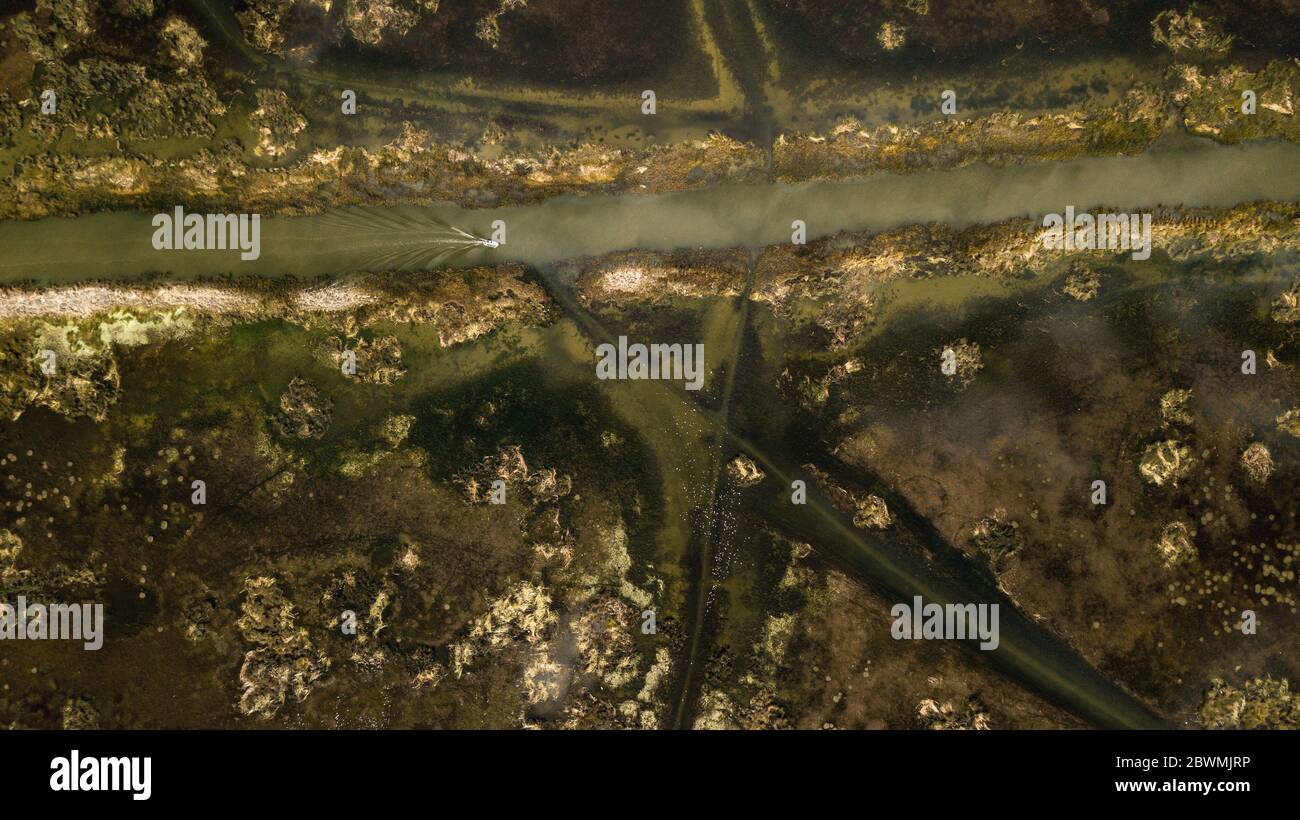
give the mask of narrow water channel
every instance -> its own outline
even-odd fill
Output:
[[[846,231],[877,230],[905,224],[941,222],[959,226],[1060,211],[1066,207],[1136,209],[1159,205],[1224,207],[1255,200],[1300,200],[1300,145],[1270,141],[1228,146],[1191,138],[1167,139],[1141,156],[1084,159],[999,168],[982,165],[904,175],[879,175],[852,181],[799,184],[726,185],[667,195],[597,195],[556,198],[535,205],[472,210],[449,204],[428,207],[400,206],[261,219],[260,257],[244,262],[235,250],[154,250],[152,212],[119,212],[0,225],[0,281],[51,284],[91,279],[126,280],[155,272],[171,279],[192,279],[225,274],[312,277],[391,268],[394,254],[404,254],[401,269],[433,268],[448,262],[438,258],[441,245],[430,241],[439,220],[487,236],[498,219],[505,223],[505,242],[497,249],[479,248],[453,261],[458,266],[507,262],[541,265],[563,259],[629,249],[662,250],[691,247],[756,247],[789,241],[792,219],[804,220],[810,238]],[[393,225],[377,225],[376,214],[387,218]]]

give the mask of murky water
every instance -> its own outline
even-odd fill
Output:
[[[812,543],[851,575],[901,599],[1001,601],[1007,611],[1001,649],[986,660],[1097,725],[1156,726],[1147,709],[1005,597],[924,516],[864,469],[838,478],[878,482],[899,522],[889,534],[861,531],[815,488],[806,506],[786,503],[789,484],[821,452],[828,419],[803,419],[775,391],[781,366],[832,354],[798,351],[766,307],[740,299],[708,298],[629,318],[596,315],[583,308],[548,266],[556,261],[629,249],[760,247],[789,241],[792,219],[806,222],[809,238],[927,222],[964,226],[1075,208],[1147,209],[1157,205],[1225,207],[1254,200],[1300,200],[1300,146],[1283,142],[1225,146],[1171,134],[1146,154],[998,168],[984,166],[808,184],[725,185],[670,195],[565,196],[534,205],[488,209],[396,206],[262,219],[259,259],[240,262],[238,251],[155,251],[151,210],[0,225],[0,283],[202,278],[228,274],[308,278],[381,270],[423,270],[513,261],[534,267],[562,308],[562,319],[543,328],[521,327],[446,350],[432,328],[388,323],[373,330],[397,336],[410,370],[395,386],[354,385],[311,352],[329,332],[270,322],[236,327],[227,334],[123,358],[123,399],[103,426],[33,410],[20,425],[0,424],[5,451],[88,452],[100,473],[120,440],[142,462],[184,427],[201,428],[204,415],[228,414],[230,430],[256,429],[294,375],[311,376],[334,400],[334,428],[320,441],[290,445],[305,461],[304,477],[325,492],[352,488],[332,474],[348,457],[377,447],[376,424],[394,413],[412,414],[411,444],[428,456],[427,473],[442,484],[504,442],[521,443],[531,459],[592,480],[582,492],[619,499],[633,557],[663,580],[660,605],[684,618],[670,721],[689,727],[712,646],[722,640],[746,648],[764,601],[752,600],[754,568],[732,568],[759,523]],[[376,100],[415,102],[446,113],[476,104],[512,114],[551,105],[552,125],[628,127],[622,112],[636,88],[519,90],[451,76],[425,77],[332,53],[319,67],[286,66],[249,50],[229,14],[207,0],[189,4],[263,80],[288,87],[347,85]],[[727,4],[692,2],[690,23],[708,29],[702,61],[716,61],[717,93],[699,65],[681,65],[658,89],[691,92],[692,102],[667,109],[654,134],[662,139],[726,119],[729,133],[764,144],[803,111],[784,96],[761,29]],[[1013,282],[953,277],[889,283],[876,324],[857,343],[856,353],[877,361],[929,355],[936,327],[982,339],[990,321],[1017,327],[1035,318],[1020,300],[1047,303],[1043,280]],[[48,522],[61,541],[85,551],[85,532],[101,531],[114,567],[157,565],[204,577],[230,603],[240,595],[231,567],[281,556],[296,543],[286,527],[247,544],[209,534],[192,553],[159,554],[142,546],[138,535],[156,524],[158,488],[142,484],[113,490],[113,503]],[[174,633],[151,641],[146,625],[176,607],[175,586],[132,574],[112,577],[103,591],[127,642],[104,668],[83,672],[82,688],[110,691],[146,663],[163,664],[166,680],[207,674]],[[591,346],[631,327],[644,332],[689,327],[719,359],[709,362],[711,389],[696,397],[656,382],[590,382]],[[168,687],[155,684],[126,704],[165,725],[237,725],[220,689],[182,707]],[[869,396],[866,417],[913,413],[927,383],[890,374],[877,385],[863,375],[830,403],[834,410]],[[378,567],[392,562],[398,498],[369,519],[367,537],[354,545]],[[769,473],[768,485],[743,502],[721,476],[727,458],[746,451]],[[1187,288],[1189,268],[1161,260],[1132,268],[1134,284]],[[1239,277],[1243,305],[1266,305],[1282,278],[1274,269],[1259,269]],[[344,688],[315,695],[308,708],[328,716],[332,700],[391,710],[386,698]],[[504,244],[489,250],[447,227],[491,237],[497,219],[505,225]],[[301,529],[318,529],[326,513],[299,496]],[[1067,382],[1052,368],[1027,369],[1036,385]],[[1260,340],[1236,327],[1249,316],[1225,317],[1234,338]],[[110,723],[136,720],[125,707],[109,706]],[[1148,14],[1133,35],[1146,43]],[[912,92],[901,86],[893,92],[902,106]],[[1272,418],[1255,403],[1257,425]],[[486,520],[464,517],[463,532]],[[346,141],[330,131],[322,144]],[[1003,354],[990,344],[990,365]]]
[[[152,213],[113,213],[0,225],[0,281],[64,282],[91,279],[125,280],[156,272],[178,279],[234,274],[311,277],[369,270],[438,267],[437,219],[487,237],[496,219],[506,222],[506,242],[498,249],[474,249],[453,261],[459,266],[511,261],[539,265],[562,259],[628,249],[664,250],[691,247],[755,247],[789,241],[791,220],[804,219],[810,239],[844,230],[877,230],[904,224],[940,221],[958,226],[1064,210],[1064,206],[1131,209],[1165,205],[1225,207],[1248,201],[1300,199],[1300,145],[1266,142],[1229,146],[1179,137],[1136,157],[1096,158],[1001,168],[975,165],[955,170],[876,176],[854,181],[803,184],[727,185],[670,195],[565,197],[527,206],[472,211],[452,205],[388,208],[262,219],[260,258],[242,262],[237,251],[157,251],[152,248]],[[388,227],[376,223],[376,213],[400,220]]]

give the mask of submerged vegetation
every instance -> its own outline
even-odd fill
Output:
[[[321,285],[212,283],[8,292],[7,347],[27,379],[6,390],[7,576],[48,591],[81,589],[131,613],[95,674],[23,707],[11,700],[7,720],[27,725],[88,703],[105,725],[131,720],[100,698],[160,634],[177,649],[162,666],[202,682],[194,710],[154,715],[165,725],[226,725],[244,718],[292,725],[585,726],[1075,726],[1031,691],[996,680],[957,648],[901,647],[887,637],[889,591],[818,556],[824,525],[769,515],[773,452],[794,448],[802,474],[854,528],[965,572],[992,574],[1001,592],[1169,716],[1207,709],[1175,676],[1216,669],[1217,646],[1233,639],[1233,611],[1269,605],[1282,625],[1294,616],[1295,509],[1265,489],[1295,481],[1296,440],[1273,421],[1295,389],[1294,324],[1269,317],[1296,236],[1288,205],[1163,215],[1157,222],[1157,270],[1088,250],[1051,260],[1021,253],[1031,229],[1019,222],[959,231],[933,226],[765,249],[753,266],[739,253],[626,253],[569,262],[553,273],[502,266],[424,276],[375,276]],[[712,360],[708,386],[735,365],[733,410],[709,422],[722,397],[713,386],[702,396],[591,379],[593,349],[611,332],[642,338],[729,338],[738,299],[750,304],[753,337],[734,364]],[[1195,324],[1257,346],[1267,362],[1258,397],[1221,405],[1201,385],[1233,377],[1232,355],[1208,352]],[[701,655],[685,717],[678,707],[692,633],[701,628],[715,648]],[[1089,476],[1105,475],[1116,503],[1102,514],[1087,501]],[[1097,295],[1082,303],[1060,287],[1085,269],[1097,274]],[[958,531],[951,546],[915,540],[925,519]],[[42,375],[38,351],[54,344],[71,363],[55,376]],[[707,536],[714,555],[708,576],[692,578],[689,558]],[[682,531],[677,516],[712,496],[715,514]],[[753,456],[717,440],[715,423],[757,445]],[[59,649],[25,647],[34,664],[59,668]],[[1090,362],[1097,356],[1128,363],[1098,381]],[[916,260],[945,257],[979,262],[925,270]],[[700,623],[690,604],[702,582],[711,600]],[[955,351],[954,376],[940,372],[942,350]],[[1235,241],[1197,246],[1196,237],[1230,233]],[[1237,649],[1269,654],[1273,637]],[[206,502],[193,504],[193,481],[203,481]]]
[[[1016,728],[1193,724],[1213,728],[1294,727],[1300,470],[1300,206],[1293,202],[1169,203],[1151,208],[1151,255],[1047,247],[1037,216],[978,225],[965,218],[824,236],[774,205],[770,216],[794,241],[656,251],[633,247],[554,261],[530,260],[512,207],[595,193],[642,197],[710,187],[753,198],[824,180],[1140,153],[1165,140],[1300,142],[1292,101],[1300,89],[1293,10],[1262,3],[1168,5],[948,2],[668,2],[349,0],[37,0],[0,17],[0,219],[35,221],[135,208],[318,216],[321,235],[374,237],[364,264],[342,276],[313,278],[295,265],[322,237],[307,235],[269,276],[198,276],[178,251],[144,277],[46,279],[42,268],[0,259],[0,596],[103,602],[108,636],[91,664],[77,647],[49,641],[7,645],[0,704],[0,725],[22,727]],[[1003,652],[891,637],[892,607],[917,596],[1000,604]],[[598,349],[624,342],[703,347],[700,391],[673,380],[594,378]],[[491,238],[440,222],[419,205],[501,209]],[[51,267],[98,261],[109,239],[97,227],[48,249]],[[598,235],[615,227],[595,221],[552,228]],[[631,232],[652,243],[661,222]]]

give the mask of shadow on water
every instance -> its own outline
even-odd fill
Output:
[[[739,349],[735,357],[745,366],[735,384],[744,385],[745,394],[734,396],[738,406],[766,408],[760,418],[733,428],[729,414],[701,407],[665,382],[639,382],[643,393],[661,395],[693,410],[692,415],[713,431],[721,445],[715,466],[739,450],[749,455],[768,474],[765,482],[751,491],[772,522],[831,557],[853,577],[902,601],[920,595],[928,603],[998,602],[1002,612],[1000,644],[996,650],[976,654],[1050,700],[1095,725],[1116,728],[1158,728],[1166,724],[1146,706],[1099,673],[1058,638],[1028,618],[923,517],[892,492],[887,497],[900,510],[899,536],[862,531],[855,527],[800,468],[802,454],[787,442],[789,417],[779,396],[774,395],[776,379],[747,375],[760,372],[774,376],[756,341],[752,353]],[[565,310],[594,344],[610,341],[616,335],[586,310],[551,272],[541,277]],[[679,697],[673,723],[684,726],[691,712],[690,694],[699,692],[689,667],[677,684]],[[697,539],[692,558],[697,608],[711,568],[710,552],[701,550]],[[798,477],[807,481],[807,504],[789,504],[791,483]],[[701,642],[709,627],[697,611],[691,626],[693,645]],[[716,483],[704,508],[716,515]],[[699,660],[701,650],[697,644],[688,648],[687,660]],[[709,527],[701,531],[707,540],[714,536],[711,517]],[[866,475],[868,483],[881,484],[874,476]]]

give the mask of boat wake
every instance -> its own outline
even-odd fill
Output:
[[[443,266],[479,249],[492,249],[500,246],[496,241],[459,228],[427,214],[376,209],[353,209],[331,213],[322,218],[326,227],[355,235],[363,235],[374,241],[361,243],[378,246],[374,255],[365,258],[364,267],[369,270],[407,270],[428,269]]]

